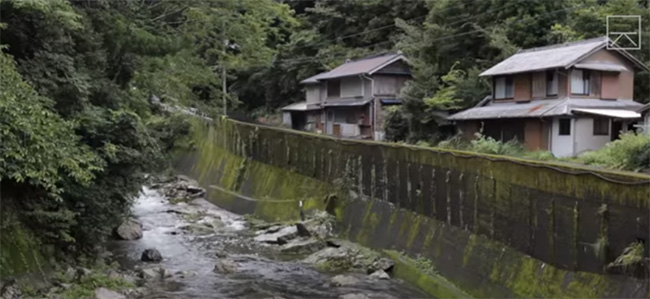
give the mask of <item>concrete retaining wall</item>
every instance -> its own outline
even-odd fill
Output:
[[[297,200],[305,200],[306,207],[332,210],[339,219],[339,230],[350,239],[375,248],[401,251],[430,258],[442,276],[472,296],[571,297],[648,297],[647,281],[626,275],[605,275],[604,268],[635,241],[645,242],[647,256],[648,226],[649,176],[596,170],[493,156],[362,141],[345,141],[323,136],[223,120],[213,124],[197,123],[194,138],[194,151],[187,152],[178,159],[177,168],[195,178],[207,189],[209,198],[221,206],[239,213],[253,213],[268,219],[290,219],[299,217]]]

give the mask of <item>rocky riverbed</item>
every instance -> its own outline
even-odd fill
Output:
[[[205,191],[197,186],[196,182],[186,177],[181,176],[161,180],[143,189],[133,208],[133,217],[116,226],[114,233],[116,239],[110,245],[106,263],[114,266],[101,269],[69,269],[69,276],[56,282],[54,287],[47,293],[47,297],[61,297],[70,293],[69,289],[93,277],[101,277],[92,293],[96,298],[107,299],[132,298],[355,298],[420,298],[428,296],[416,288],[391,276],[394,262],[372,251],[343,240],[336,239],[332,232],[333,218],[324,212],[308,215],[304,221],[288,223],[268,223],[228,212],[215,206],[203,199]],[[102,286],[102,279],[110,280],[110,285]]]

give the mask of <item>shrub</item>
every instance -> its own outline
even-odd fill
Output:
[[[506,142],[498,141],[491,137],[487,137],[480,133],[476,133],[477,138],[471,141],[471,145],[470,150],[481,153],[491,154],[498,155],[521,156],[524,154],[525,150],[521,144],[515,139]]]
[[[408,121],[401,111],[400,112],[401,107],[397,106],[387,108],[384,117],[385,140],[390,141],[396,142],[397,141],[406,140],[409,130],[409,126]]]
[[[621,135],[619,139],[609,143],[604,148],[594,151],[588,152],[573,160],[584,164],[623,170],[638,171],[650,171],[650,135],[639,134],[632,132],[628,132]]]

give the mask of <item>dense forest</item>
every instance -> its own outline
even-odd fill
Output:
[[[438,109],[463,109],[484,98],[490,87],[477,75],[483,70],[520,49],[605,35],[605,15],[640,15],[650,21],[650,11],[647,0],[440,0],[436,1],[402,0],[177,0],[1,0],[0,5],[1,88],[0,93],[0,173],[3,232],[18,224],[27,228],[61,257],[91,255],[109,234],[113,224],[126,213],[147,174],[167,168],[167,153],[190,128],[183,116],[163,111],[153,103],[157,101],[196,108],[213,117],[222,113],[226,104],[229,112],[256,115],[272,113],[280,106],[303,99],[300,80],[328,69],[350,58],[400,50],[406,54],[415,76],[403,92],[404,106],[392,112],[389,121],[410,143],[435,136]],[[648,101],[650,85],[648,74],[638,74],[635,93],[637,100]],[[650,51],[633,53],[650,66]],[[643,44],[650,45],[650,34],[644,34]],[[644,22],[644,32],[650,32],[650,22]]]

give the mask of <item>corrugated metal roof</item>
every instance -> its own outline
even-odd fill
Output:
[[[302,84],[316,83],[320,80],[337,78],[365,74],[369,74],[378,68],[399,60],[401,59],[405,59],[403,55],[398,53],[390,53],[392,54],[387,54],[365,58],[353,61],[347,62],[327,72],[321,73],[301,81]]]
[[[609,100],[574,98],[565,98],[556,100],[537,100],[521,103],[511,102],[501,103],[489,102],[486,106],[473,108],[454,114],[447,118],[450,120],[474,120],[485,119],[547,117],[551,116],[570,115],[573,109],[620,109],[636,111],[642,104],[629,100]]]
[[[650,103],[647,104],[643,106],[639,109],[636,111],[643,114],[644,113],[648,111],[650,111]]]
[[[315,107],[313,106],[315,105],[311,105],[306,102],[297,102],[299,103],[294,103],[286,106],[281,109],[284,111],[301,111],[316,110],[321,108]]]
[[[357,99],[353,100],[349,100],[333,101],[329,101],[325,102],[324,107],[345,107],[358,106],[362,106],[368,104],[370,101],[370,99]]]
[[[575,64],[576,69],[577,68],[595,70],[603,71],[618,72],[626,71],[628,69],[623,65],[615,64],[611,63],[601,62],[599,63],[581,63]]]
[[[553,45],[545,47],[523,50],[509,57],[491,68],[480,74],[480,76],[488,76],[501,75],[538,70],[563,67],[569,66],[589,54],[606,46],[609,39],[605,37],[598,38],[569,43]]]
[[[615,118],[630,119],[641,118],[641,114],[634,111],[629,110],[613,109],[574,109],[571,111],[577,112],[605,116]]]

